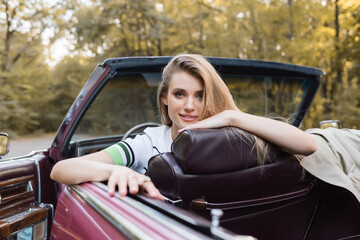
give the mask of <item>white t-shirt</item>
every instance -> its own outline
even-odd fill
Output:
[[[144,134],[138,135],[133,139],[129,138],[123,141],[121,141],[103,150],[109,154],[113,161],[115,165],[120,165],[127,166],[136,171],[140,173],[145,173],[149,159],[154,156],[160,153],[167,152],[171,152],[171,145],[173,141],[171,135],[171,128],[165,125],[158,127],[149,127],[144,130]]]

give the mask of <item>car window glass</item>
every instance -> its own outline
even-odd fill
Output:
[[[295,113],[304,95],[305,87],[309,82],[311,80],[300,78],[290,78],[268,77],[241,77],[234,75],[225,75],[223,78],[230,90],[236,103],[240,110],[256,115],[265,116],[271,115],[273,114],[280,117],[288,118]]]
[[[156,95],[157,87],[161,79],[161,73],[123,73],[117,75],[108,82],[104,88],[96,98],[86,113],[73,136],[72,141],[76,141],[80,139],[86,139],[104,136],[122,135],[132,127],[138,124],[146,122],[160,122],[156,101]],[[264,116],[271,114],[287,118],[296,112],[304,94],[305,88],[309,80],[305,79],[295,78],[265,77],[267,76],[254,77],[242,76],[234,74],[224,74],[222,77],[228,86],[232,94],[237,105],[242,111],[257,115]]]
[[[81,121],[72,139],[74,141],[81,139],[86,139],[101,136],[106,136],[121,135],[135,125],[146,122],[159,122],[158,113],[156,105],[156,96],[157,86],[160,81],[161,77],[160,73],[152,73],[146,74],[136,73],[120,74],[110,80],[92,104]]]

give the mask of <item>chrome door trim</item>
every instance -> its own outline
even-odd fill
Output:
[[[204,239],[210,239],[210,238],[194,230],[183,225],[179,226],[179,223],[173,219],[172,219],[165,215],[150,207],[131,198],[127,197],[122,197],[116,192],[115,194],[119,199],[120,200],[124,202],[130,206],[136,209],[140,212],[152,218],[169,229],[181,236],[182,236],[187,239],[199,240]],[[106,192],[107,192],[107,187],[105,184],[98,182],[93,182],[91,183],[97,186]]]
[[[78,196],[82,198],[82,200],[93,208],[103,217],[107,220],[117,229],[122,233],[129,239],[154,239],[148,235],[135,225],[117,213],[111,210],[111,208],[106,205],[92,194],[79,185],[68,185],[67,188],[69,192],[75,192]]]
[[[87,190],[78,185],[68,185],[66,189],[75,193],[86,203],[96,210],[99,214],[110,222],[116,229],[125,234],[125,236],[131,239],[151,239],[153,238],[145,233],[135,225],[114,211],[103,202],[96,197]],[[118,199],[126,204],[151,218],[180,236],[184,237],[186,239],[198,240],[207,239],[213,239],[187,226],[180,224],[175,220],[156,210],[148,206],[129,197],[121,197],[116,191],[115,195]],[[256,238],[250,236],[236,235],[229,233],[224,229],[220,227],[209,229],[215,238],[226,239],[253,240]],[[91,182],[95,185],[107,193],[107,187],[105,184],[98,182]],[[190,218],[188,222],[192,222]]]
[[[200,239],[211,239],[217,238],[215,239],[234,240],[257,240],[254,237],[245,235],[239,235],[232,233],[227,230],[220,227],[211,227],[210,231],[214,238],[211,238],[191,228],[184,225],[180,225],[177,221],[144,204],[133,199],[129,197],[121,197],[116,191],[115,195],[122,201],[146,215],[152,218],[169,229],[183,237],[187,239]],[[91,182],[95,185],[102,189],[103,191],[107,192],[107,187],[105,184],[98,182]],[[186,220],[189,222],[193,222],[191,217]]]

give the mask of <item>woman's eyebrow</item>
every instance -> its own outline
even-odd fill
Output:
[[[174,88],[172,89],[173,93],[175,91],[187,91],[185,89],[181,88]]]
[[[183,92],[187,92],[185,89],[176,87],[176,88],[171,89],[171,92],[182,91]],[[197,94],[203,94],[204,90],[203,89],[201,90],[194,92]]]

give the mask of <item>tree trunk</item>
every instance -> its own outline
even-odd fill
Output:
[[[293,16],[292,12],[293,14],[292,6],[293,0],[288,0],[289,16],[288,28],[289,32],[288,33],[288,38],[290,41],[293,37]]]
[[[7,71],[7,67],[9,55],[10,47],[10,40],[12,36],[12,33],[10,29],[11,25],[11,20],[9,20],[13,17],[9,16],[9,6],[7,2],[5,3],[6,21],[6,34],[4,44],[3,59],[2,65],[1,69],[3,73]]]
[[[335,44],[336,58],[335,62],[336,76],[336,83],[334,84],[342,84],[342,72],[340,48],[339,46],[340,42],[340,32],[339,13],[339,0],[335,0],[335,33],[336,31],[335,38]]]

